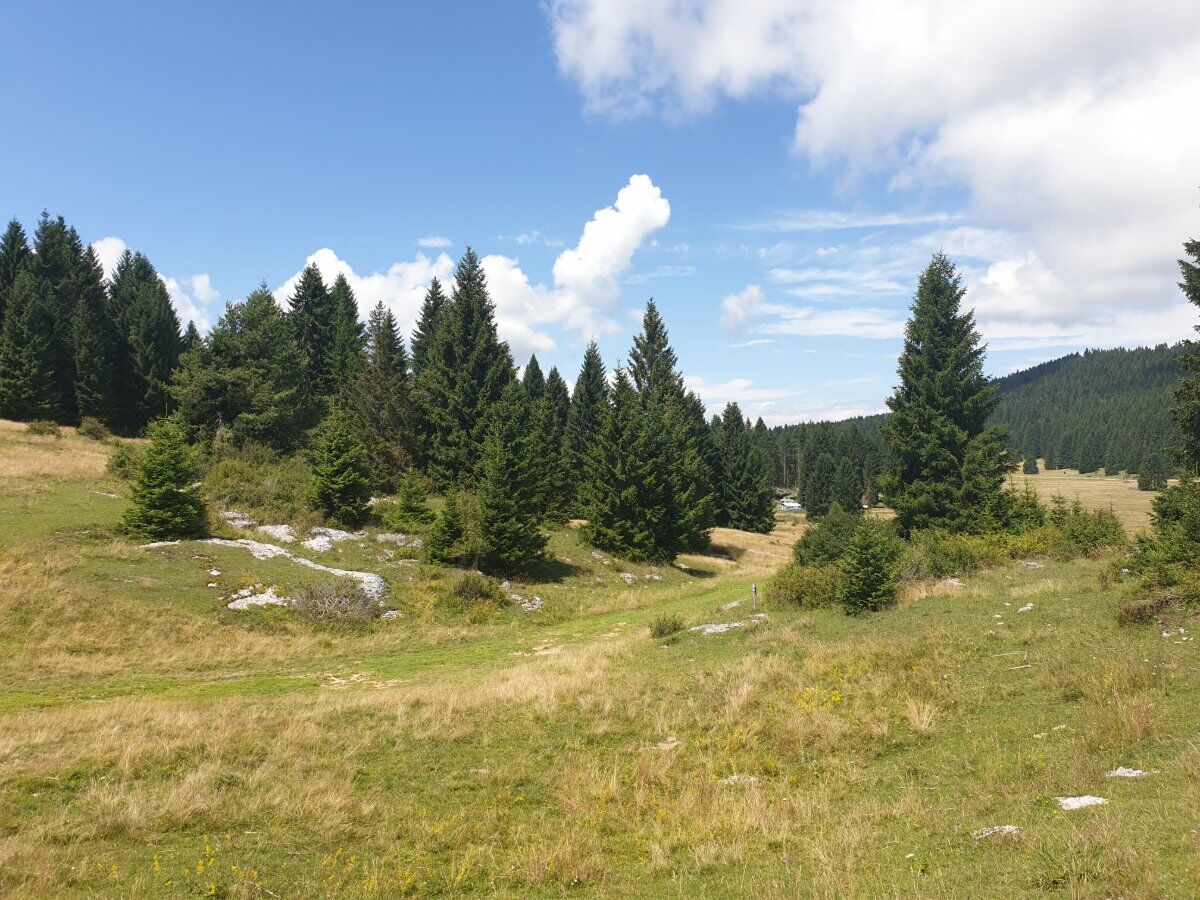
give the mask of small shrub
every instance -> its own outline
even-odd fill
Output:
[[[885,528],[873,523],[868,523],[854,532],[841,563],[842,577],[838,587],[838,599],[847,613],[853,615],[880,609],[893,602],[899,578],[898,561],[901,549],[899,540]]]
[[[360,586],[334,583],[314,585],[303,588],[294,594],[290,605],[292,610],[301,617],[320,622],[342,620],[365,621],[376,618],[380,613],[379,601],[371,598]]]
[[[426,490],[419,475],[410,471],[401,480],[395,498],[386,504],[380,512],[381,519],[385,526],[395,531],[423,533],[428,530],[435,517],[427,502]]]
[[[1073,508],[1071,513],[1060,526],[1068,540],[1083,553],[1090,553],[1100,549],[1110,549],[1122,547],[1127,543],[1124,527],[1111,509],[1084,510],[1079,508]]]
[[[796,543],[793,552],[795,562],[804,566],[819,566],[835,564],[842,558],[852,536],[863,524],[865,520],[862,515],[844,510],[839,504],[834,503],[829,512],[817,525],[810,527]]]
[[[766,599],[776,602],[795,604],[805,608],[822,608],[832,606],[836,601],[841,572],[836,565],[804,566],[794,563],[783,566],[767,584],[765,593]]]
[[[106,443],[112,439],[112,433],[98,418],[88,416],[83,418],[77,429],[77,433],[82,436],[99,442]]]
[[[1178,599],[1175,595],[1168,593],[1156,593],[1138,597],[1125,604],[1117,613],[1117,619],[1120,624],[1129,626],[1147,624],[1154,621],[1161,613],[1178,604]]]
[[[59,425],[54,422],[47,420],[35,420],[27,423],[26,429],[29,434],[37,436],[52,436],[57,438],[61,436],[61,430]]]
[[[134,477],[144,452],[144,446],[139,444],[121,442],[116,445],[106,464],[107,473],[123,480],[130,480]]]
[[[221,506],[239,509],[263,520],[295,522],[307,513],[307,493],[311,470],[301,456],[284,457],[266,446],[246,441],[240,447],[229,443],[214,448],[212,459],[204,479],[204,491],[210,501]]]
[[[447,598],[462,609],[472,604],[483,602],[500,603],[506,599],[505,593],[498,582],[478,572],[471,571],[464,573],[451,582]]]
[[[682,631],[685,627],[685,621],[680,614],[663,614],[655,618],[650,625],[650,637],[657,639],[661,639]]]

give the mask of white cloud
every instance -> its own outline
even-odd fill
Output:
[[[776,340],[768,338],[756,338],[729,345],[729,349],[742,349],[774,344]]]
[[[899,338],[903,333],[904,321],[895,311],[877,308],[832,308],[802,307],[768,301],[765,293],[759,285],[749,284],[742,291],[725,296],[722,302],[722,326],[734,332],[754,320],[770,317],[770,320],[756,325],[754,331],[764,334],[816,336],[847,336],[878,339]]]
[[[1183,240],[1198,233],[1196,162],[1200,157],[1200,119],[1188,114],[1200,93],[1200,20],[1194,0],[1150,0],[1136,4],[1087,0],[996,0],[951,4],[936,0],[847,0],[824,2],[717,0],[552,0],[550,12],[560,68],[578,83],[590,109],[620,118],[660,111],[669,118],[706,113],[721,99],[774,94],[798,103],[794,150],[816,166],[837,166],[842,179],[871,171],[889,177],[893,196],[935,185],[966,189],[968,215],[996,242],[978,251],[967,280],[985,332],[1033,341],[1042,329],[1091,337],[1108,333],[1121,321],[1149,340],[1181,338],[1187,331],[1151,332],[1135,322],[1176,329],[1181,308],[1174,261]],[[954,215],[860,214],[809,210],[782,214],[742,226],[766,232],[809,231],[899,225],[953,225]],[[909,270],[903,283],[912,283],[920,267]]]
[[[452,241],[444,236],[434,235],[422,237],[417,239],[417,244],[421,247],[427,249],[442,249],[452,247]]]
[[[727,295],[721,303],[722,314],[721,322],[724,329],[735,330],[741,327],[750,317],[758,315],[766,302],[765,294],[760,286],[755,284],[749,284],[742,291]]]
[[[95,241],[91,245],[103,269],[105,279],[110,281],[118,262],[128,247],[125,241],[118,237],[108,236]]]
[[[549,247],[560,247],[564,245],[563,240],[549,238],[541,232],[537,230],[522,233],[515,235],[502,235],[498,236],[498,240],[503,240],[514,241],[521,246],[542,245]]]
[[[544,327],[554,325],[576,332],[585,339],[619,330],[611,316],[621,296],[620,279],[631,265],[633,255],[650,234],[667,224],[671,207],[647,175],[634,175],[618,194],[614,205],[597,211],[585,226],[578,245],[560,254],[553,268],[554,286],[533,283],[515,258],[493,253],[481,259],[495,309],[499,335],[510,344],[517,361],[534,352],[551,352],[557,344]],[[450,286],[454,264],[445,252],[432,259],[419,252],[413,261],[395,263],[385,271],[360,276],[328,247],[309,255],[305,265],[315,263],[327,283],[344,273],[355,292],[362,318],[380,300],[394,312],[404,333],[408,333],[416,322],[421,301],[431,279],[436,276]],[[274,291],[282,303],[293,291],[303,267]]]
[[[648,272],[631,275],[624,280],[627,285],[637,285],[653,279],[668,277],[688,277],[696,274],[697,270],[694,266],[686,265],[682,266],[676,265],[661,265]]]
[[[199,330],[206,331],[211,325],[218,309],[219,293],[212,285],[209,274],[194,275],[181,280],[160,274],[159,277],[164,283],[173,306],[185,327],[189,321],[194,322]],[[103,269],[105,280],[111,280],[118,261],[129,247],[123,239],[113,236],[108,236],[91,243],[92,247]]]
[[[365,320],[374,306],[381,302],[394,313],[403,333],[407,334],[415,324],[424,295],[434,277],[448,283],[452,276],[454,265],[448,254],[442,253],[433,258],[419,252],[413,260],[394,263],[384,271],[360,275],[331,249],[322,248],[307,257],[305,265],[274,291],[277,300],[284,305],[293,293],[304,267],[315,263],[327,285],[331,284],[339,274],[345,275],[356,296],[360,317]]]

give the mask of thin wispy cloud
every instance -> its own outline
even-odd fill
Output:
[[[417,239],[418,246],[427,249],[442,249],[450,247],[453,243],[449,238],[438,235],[421,237]]]
[[[688,277],[696,274],[697,269],[693,266],[662,265],[649,272],[637,273],[626,278],[625,283],[631,285],[637,285],[653,279],[668,277]]]
[[[858,229],[899,227],[951,223],[964,219],[962,214],[942,212],[908,214],[895,212],[868,214],[822,209],[785,211],[759,220],[733,224],[731,228],[742,231],[774,233],[805,232],[825,232]]]

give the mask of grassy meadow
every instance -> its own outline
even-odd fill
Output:
[[[666,566],[631,565],[584,548],[571,528],[556,533],[538,579],[507,589],[542,606],[460,609],[444,600],[449,575],[371,533],[323,551],[289,550],[330,567],[375,572],[388,582],[391,619],[320,627],[277,607],[230,612],[220,598],[254,583],[289,589],[336,577],[281,558],[258,560],[244,549],[192,542],[143,550],[115,533],[127,486],[103,474],[108,447],[72,434],[36,438],[7,423],[0,427],[0,896],[391,897],[409,895],[772,897],[1189,897],[1200,891],[1200,661],[1191,618],[1127,629],[1113,617],[1129,589],[1111,578],[1112,558],[1024,561],[959,579],[907,585],[896,608],[861,618],[762,603],[756,619],[750,596],[788,556],[804,520],[788,515],[770,537],[718,529],[711,553]],[[1044,472],[1031,481],[1089,505],[1112,505],[1130,526],[1144,520],[1150,495],[1130,496],[1124,480]],[[690,625],[730,625],[651,638],[651,623],[673,613]],[[1064,812],[1055,797],[1102,796],[1108,803]],[[1014,824],[1020,833],[979,837],[981,829]],[[1151,772],[1141,778],[1107,777],[1120,766]],[[218,536],[273,539],[220,525]]]
[[[1086,508],[1111,508],[1129,532],[1142,531],[1149,527],[1154,493],[1137,489],[1137,476],[1121,473],[1108,475],[1101,471],[1083,475],[1074,470],[1045,470],[1044,460],[1039,460],[1039,475],[1027,476],[1018,472],[1011,477],[1019,487],[1027,483],[1035,487],[1041,499],[1048,503],[1055,494],[1071,500],[1079,499]]]

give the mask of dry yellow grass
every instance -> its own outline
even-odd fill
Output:
[[[1077,499],[1087,508],[1111,508],[1129,532],[1138,532],[1147,529],[1150,523],[1151,507],[1155,492],[1137,490],[1136,476],[1113,475],[1109,476],[1098,473],[1083,475],[1074,470],[1044,470],[1044,461],[1039,460],[1039,466],[1043,467],[1037,476],[1027,476],[1019,473],[1012,476],[1019,489],[1028,483],[1036,489],[1040,498],[1046,503],[1056,494],[1071,500]]]
[[[25,424],[0,419],[0,479],[32,479],[41,478],[68,479],[86,477],[99,477],[103,475],[111,449],[95,441],[77,436],[73,428],[64,427],[60,437],[29,435]]]

